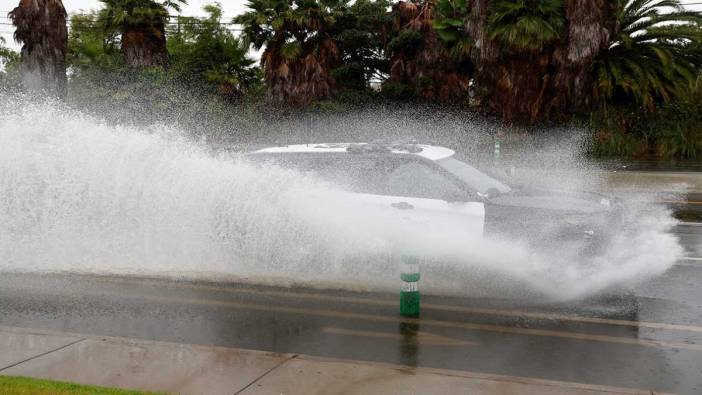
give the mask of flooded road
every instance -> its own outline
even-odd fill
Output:
[[[675,229],[688,253],[688,258],[680,261],[663,276],[638,287],[632,295],[594,299],[573,303],[535,306],[520,300],[466,299],[423,295],[421,318],[412,320],[398,315],[398,295],[342,292],[133,278],[46,274],[39,275],[1,274],[0,279],[0,325],[197,344],[222,346],[446,369],[690,394],[702,393],[702,265],[702,226],[682,225]]]

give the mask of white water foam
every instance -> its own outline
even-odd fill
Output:
[[[396,291],[399,283],[397,256],[409,248],[428,259],[423,269],[422,288],[428,292],[440,294],[520,297],[536,295],[557,300],[580,298],[616,288],[627,287],[659,275],[671,267],[682,252],[677,239],[667,231],[675,224],[667,210],[646,203],[633,205],[627,208],[627,229],[614,236],[607,252],[583,261],[575,251],[564,250],[556,254],[532,250],[516,240],[465,240],[458,229],[436,234],[385,222],[381,214],[359,206],[342,191],[320,181],[282,168],[258,168],[237,157],[212,155],[206,148],[165,127],[140,128],[112,126],[54,104],[17,105],[5,96],[0,99],[0,271],[67,272],[171,277],[349,289]]]

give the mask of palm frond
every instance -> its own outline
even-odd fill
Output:
[[[702,61],[702,54],[698,48],[702,48],[702,13],[685,10],[680,0],[633,0],[628,2],[620,1],[620,11],[618,15],[618,29],[614,31],[607,49],[593,63],[594,91],[596,98],[602,103],[612,100],[618,93],[631,97],[643,106],[650,108],[660,101],[667,101],[689,94],[694,83],[697,79]]]
[[[490,10],[487,22],[487,35],[489,39],[497,41],[505,48],[525,51],[539,49],[548,43],[558,39],[565,24],[565,8],[562,0],[518,0],[514,1],[506,0],[498,0],[490,3]]]

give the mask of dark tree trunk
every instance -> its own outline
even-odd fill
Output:
[[[511,56],[507,59],[490,65],[490,71],[480,75],[479,86],[489,86],[489,95],[483,106],[492,113],[500,114],[505,121],[510,122],[515,121],[533,123],[542,115],[543,108],[550,94],[548,90],[551,86],[552,75],[549,69],[549,53],[545,51],[537,54]]]
[[[270,44],[262,55],[262,63],[264,70],[268,102],[277,105],[283,105],[303,106],[315,101],[329,99],[336,93],[338,87],[332,72],[341,62],[340,51],[335,41],[329,37],[325,37],[316,42],[303,42],[301,53],[293,59],[286,59],[281,52],[282,41],[278,40]]]
[[[16,30],[14,36],[15,40],[22,43],[20,68],[23,84],[28,90],[49,94],[63,99],[66,94],[66,63],[67,43],[68,39],[66,21],[66,12],[61,0],[21,0],[18,6],[8,14]]]
[[[130,25],[123,27],[121,38],[121,49],[124,60],[127,65],[133,67],[168,67],[168,54],[166,44],[165,25],[162,20],[151,25]]]
[[[568,112],[581,111],[591,108],[592,92],[592,79],[590,67],[594,58],[606,47],[614,27],[613,8],[613,1],[607,0],[568,0],[566,4],[566,16],[568,23],[568,29],[566,39],[554,52],[554,63],[556,71],[553,81],[554,96],[551,100],[550,106],[554,108],[560,108]]]
[[[474,38],[474,49],[472,53],[472,59],[475,65],[475,80],[481,108],[487,112],[500,115],[503,119],[509,122],[522,118],[530,119],[535,99],[542,90],[542,81],[541,77],[544,60],[540,54],[510,54],[506,56],[503,49],[498,44],[487,37],[487,24],[489,0],[471,0],[471,6],[472,14],[466,25],[466,30]],[[538,63],[534,64],[534,58],[538,58]]]
[[[611,30],[612,0],[565,0],[566,27],[560,40],[535,51],[516,51],[502,47],[486,38],[486,24],[489,0],[471,0],[473,15],[465,27],[475,40],[475,50],[472,57],[476,67],[476,83],[478,91],[482,92],[481,107],[488,112],[499,115],[508,122],[534,123],[547,118],[565,118],[574,112],[590,108],[592,93],[590,67],[594,58],[607,44]]]

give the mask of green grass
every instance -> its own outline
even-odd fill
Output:
[[[30,378],[24,377],[0,376],[0,394],[7,395],[134,395],[157,394],[152,392],[146,392],[134,390],[125,390],[83,385],[57,381]]]

